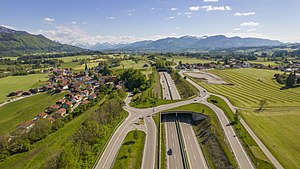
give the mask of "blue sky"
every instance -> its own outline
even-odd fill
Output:
[[[172,36],[176,37],[186,35],[194,35],[198,36],[223,34],[229,36],[254,37],[268,38],[280,40],[286,42],[300,42],[300,24],[299,20],[300,0],[193,0],[84,0],[7,0],[0,2],[0,25],[6,26],[36,34],[42,34],[51,39],[70,44],[92,44],[104,42],[130,42],[147,39],[155,39]]]

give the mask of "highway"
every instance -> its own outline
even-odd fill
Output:
[[[181,98],[179,93],[174,82],[171,77],[169,73],[165,72],[161,72],[159,73],[160,75],[160,79],[162,80],[160,80],[163,90],[163,98],[167,100],[180,100]]]
[[[170,169],[183,169],[184,167],[183,163],[182,158],[179,141],[178,135],[175,122],[175,116],[169,115],[164,115],[163,122],[165,124],[166,140],[166,151],[168,151],[171,147],[172,151],[172,155],[168,155],[167,153],[167,168]]]
[[[198,141],[194,132],[194,130],[190,122],[191,119],[187,119],[188,116],[184,118],[178,117],[179,125],[182,131],[184,146],[186,149],[187,156],[190,168],[193,169],[202,168],[204,169],[208,168],[203,154]],[[179,168],[183,167],[180,148],[177,134],[178,135],[175,124],[175,116],[174,119],[170,119],[170,118],[166,120],[166,144],[167,149],[172,148],[174,155],[168,155],[167,159],[168,163],[168,168]],[[166,72],[161,72],[161,78],[166,83],[162,83],[162,86],[170,87],[168,89],[171,96],[172,100],[177,99],[181,99],[175,84],[174,84],[170,74]],[[167,119],[167,114],[163,116]],[[169,84],[171,85],[164,85]]]
[[[200,92],[197,98],[159,106],[152,108],[141,109],[130,107],[129,104],[132,97],[128,96],[125,101],[126,105],[125,104],[124,109],[128,111],[129,115],[123,122],[116,130],[103,151],[98,161],[93,168],[102,169],[107,169],[111,168],[117,155],[120,148],[125,137],[129,131],[133,129],[135,123],[138,119],[141,116],[145,118],[150,115],[170,109],[185,105],[187,105],[195,102],[204,104],[210,107],[216,113],[219,120],[225,133],[226,139],[228,140],[230,147],[234,154],[236,160],[238,164],[239,168],[246,169],[254,169],[253,165],[243,148],[237,137],[235,137],[235,133],[232,127],[227,125],[229,122],[226,116],[223,111],[216,106],[212,104],[208,103],[206,99],[211,95],[207,92],[203,88],[191,80],[187,78],[186,80],[197,88]],[[157,130],[155,125],[146,122],[146,141],[144,153],[143,158],[143,169],[154,169],[155,159],[155,151],[157,143],[156,142],[156,136]],[[179,73],[183,76],[183,70]],[[149,118],[150,122],[154,119]],[[154,164],[148,166],[145,164],[150,164]]]
[[[188,159],[189,163],[190,169],[208,169],[208,165],[207,164],[204,156],[198,141],[192,125],[191,123],[192,117],[188,115],[186,116],[182,116],[178,118],[183,137],[184,144],[185,146]]]

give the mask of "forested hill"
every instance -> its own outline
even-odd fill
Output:
[[[10,29],[0,26],[0,55],[5,56],[13,56],[25,54],[41,53],[62,52],[80,52],[85,51],[84,49],[77,47],[69,45],[61,44],[57,42],[55,42],[47,38],[42,35],[33,35],[28,33],[24,31],[18,31]]]

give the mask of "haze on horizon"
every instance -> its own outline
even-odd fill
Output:
[[[26,1],[14,0],[1,2],[0,13],[0,25],[10,28],[27,31],[34,34],[42,34],[50,39],[69,44],[93,44],[107,42],[132,42],[142,40],[153,40],[166,37],[177,37],[187,35],[203,36],[206,35],[219,35],[247,37],[254,37],[274,39],[284,42],[300,42],[300,23],[297,22],[299,14],[296,12],[300,10],[300,0],[289,0],[285,1],[275,0],[245,0],[241,1],[235,0],[155,0],[148,1],[144,0],[129,0],[123,1],[113,0],[109,1],[101,0],[91,0],[87,2],[82,0],[64,1],[55,0],[47,1],[30,0]]]

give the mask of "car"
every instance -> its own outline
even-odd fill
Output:
[[[169,150],[167,152],[168,155],[172,155],[173,153],[171,148],[169,148]]]
[[[196,101],[198,100],[193,100]]]

